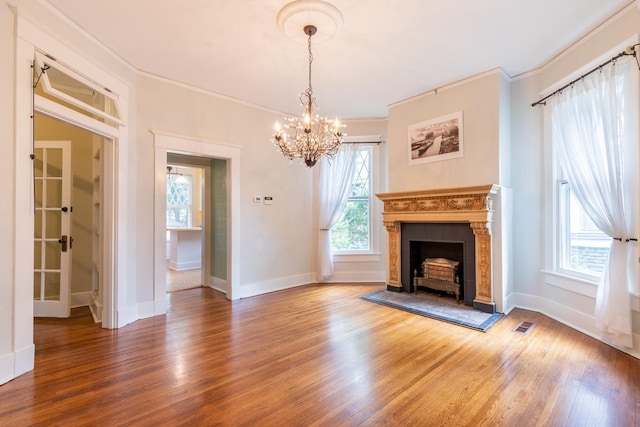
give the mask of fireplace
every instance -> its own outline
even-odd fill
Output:
[[[432,190],[397,193],[377,194],[378,198],[384,202],[383,221],[388,232],[388,253],[387,290],[399,292],[412,292],[414,288],[414,278],[421,270],[417,267],[427,258],[443,258],[458,264],[458,272],[460,284],[460,296],[465,304],[486,312],[495,313],[495,306],[493,286],[492,242],[491,227],[493,220],[493,197],[497,192],[499,187],[492,185],[485,186]]]

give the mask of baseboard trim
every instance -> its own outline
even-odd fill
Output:
[[[197,260],[199,261],[190,261],[178,262],[178,263],[171,261],[169,261],[168,265],[170,269],[177,271],[181,271],[201,268],[201,261]]]
[[[9,353],[0,357],[0,385],[4,384],[21,375],[34,369],[35,361],[35,344],[31,344],[13,353]]]
[[[76,308],[80,307],[89,306],[91,302],[92,293],[90,290],[85,292],[77,292],[71,294],[71,308]]]
[[[334,272],[333,276],[322,281],[322,283],[371,283],[386,282],[386,273],[385,269],[380,271],[342,271]]]
[[[156,301],[150,301],[137,304],[137,319],[140,319],[152,317],[156,315]]]
[[[506,299],[509,303],[509,312],[516,308],[538,312],[561,323],[634,357],[640,360],[640,334],[633,333],[634,348],[629,348],[619,347],[604,339],[596,326],[595,318],[591,315],[581,312],[552,300],[542,297],[527,294],[513,293]]]
[[[33,343],[22,348],[15,352],[15,365],[14,372],[16,377],[30,371],[34,369],[35,363],[35,346]]]
[[[311,273],[302,274],[263,281],[241,286],[239,292],[241,298],[245,298],[258,295],[296,287],[314,282],[315,274]]]
[[[139,319],[138,314],[138,305],[133,306],[129,307],[117,311],[117,328],[122,327],[134,322]]]
[[[15,353],[9,353],[0,357],[0,385],[8,382],[15,378],[14,370],[15,362]]]
[[[207,286],[226,295],[227,293],[228,286],[229,284],[227,280],[219,278],[214,276],[210,276],[208,282]]]
[[[164,294],[162,296],[154,301],[153,306],[154,304],[153,310],[154,316],[162,315],[166,314],[167,310],[167,302]]]

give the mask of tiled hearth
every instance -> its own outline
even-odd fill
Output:
[[[499,186],[494,185],[380,194],[376,196],[384,202],[383,221],[388,233],[388,257],[387,288],[398,292],[411,288],[402,284],[401,259],[402,255],[401,244],[401,224],[406,223],[468,223],[475,237],[475,297],[473,301],[473,307],[486,312],[495,312],[493,277],[492,252],[493,243],[491,230],[494,212],[493,207],[493,197],[498,191]]]

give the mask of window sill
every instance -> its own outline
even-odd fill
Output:
[[[337,253],[333,254],[333,261],[336,263],[341,263],[364,262],[381,262],[381,253],[370,252],[368,253]]]
[[[598,284],[595,282],[547,270],[543,270],[544,280],[546,284],[573,292],[579,294],[590,297],[595,298],[596,296]]]

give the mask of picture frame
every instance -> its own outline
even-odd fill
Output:
[[[463,116],[462,111],[460,111],[408,126],[408,141],[409,165],[421,164],[463,157]]]

